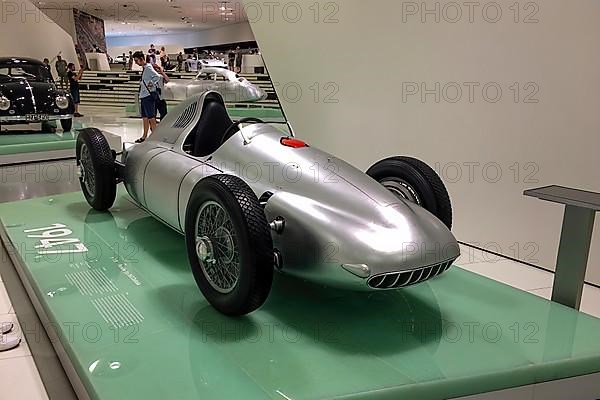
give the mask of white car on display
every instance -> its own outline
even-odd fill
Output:
[[[221,68],[228,69],[228,64],[226,63],[222,60],[213,58],[208,58],[210,59],[202,59],[198,60],[199,62],[199,67],[204,68],[212,67],[213,68]]]
[[[196,77],[192,80],[174,80],[166,84],[163,89],[162,95],[165,100],[172,100],[183,101],[195,95],[201,94],[210,91],[216,91],[224,98],[226,102],[254,102],[266,99],[268,95],[263,89],[255,85],[243,77],[239,77],[236,73],[225,68],[215,67],[203,67]]]
[[[120,55],[119,55],[113,58],[113,63],[121,64],[125,64],[128,63],[129,59],[129,56],[124,54]]]

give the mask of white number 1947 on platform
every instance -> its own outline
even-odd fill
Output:
[[[74,233],[64,225],[58,223],[47,227],[26,230],[23,232],[28,234],[27,238],[33,238],[40,239],[40,244],[35,246],[39,255],[84,253],[88,251],[87,247],[79,239],[70,237]]]

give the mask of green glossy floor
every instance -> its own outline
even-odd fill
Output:
[[[421,399],[451,398],[579,375],[600,371],[599,320],[455,267],[439,278],[400,291],[380,293],[351,293],[319,287],[282,276],[276,278],[270,298],[260,310],[244,318],[234,319],[221,316],[208,305],[194,284],[188,265],[182,238],[135,207],[123,193],[111,214],[91,212],[80,193],[1,204],[0,213],[8,235],[26,264],[26,273],[39,299],[62,336],[61,341],[92,399]],[[69,231],[49,230],[53,224],[63,224]]]
[[[75,122],[74,129],[70,132],[64,132],[60,131],[55,133],[36,133],[24,131],[2,131],[0,134],[0,155],[6,155],[38,152],[60,150],[74,149],[77,135],[76,130],[82,128],[81,124]]]

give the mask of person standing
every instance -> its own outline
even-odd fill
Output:
[[[186,72],[197,72],[198,70],[198,65],[199,61],[198,60],[193,58],[192,55],[189,55],[187,60],[186,63]]]
[[[62,59],[61,55],[57,55],[57,60],[55,64],[56,71],[59,78],[61,89],[65,90],[64,89],[67,84],[67,75],[68,65],[66,61]]]
[[[231,71],[235,71],[235,66],[236,54],[234,50],[233,50],[228,53],[228,64],[229,68]]]
[[[170,78],[166,74],[163,68],[155,64],[153,67],[157,73],[161,74],[161,78],[157,86],[157,91],[158,95],[157,108],[158,113],[160,116],[160,121],[166,117],[168,110],[167,102],[164,100],[163,95],[164,85],[170,81]]]
[[[192,59],[192,55],[190,54],[189,53],[185,62],[185,72],[190,72],[190,60]]]
[[[242,68],[243,54],[243,53],[240,47],[239,46],[236,48],[235,71],[237,73],[241,73]]]
[[[128,66],[128,70],[131,71],[133,67],[133,52],[131,51],[129,51]]]
[[[156,128],[156,117],[158,98],[157,88],[160,81],[161,77],[155,70],[151,64],[146,62],[146,58],[142,51],[138,51],[133,55],[135,63],[143,69],[139,92],[141,111],[141,115],[143,119],[143,136],[136,141],[136,143],[143,143],[147,138],[150,130],[154,131]]]
[[[149,60],[148,62],[151,64],[155,64],[156,62],[156,52],[155,45],[153,44],[151,44],[147,54],[148,56],[147,60]]]
[[[179,52],[178,56],[177,57],[177,71],[180,72],[184,69],[183,68],[184,57],[182,52]]]
[[[160,62],[160,66],[163,68],[167,68],[167,62],[168,56],[166,50],[166,49],[163,45],[160,50],[159,57]]]
[[[69,83],[69,88],[70,92],[74,105],[74,117],[83,117],[83,115],[79,113],[80,97],[80,90],[79,83],[83,77],[84,67],[80,66],[79,72],[75,72],[75,63],[69,63],[67,69],[68,69],[67,76]]]
[[[48,58],[44,58],[43,61],[43,65],[46,69],[51,77],[52,75],[51,71],[50,62]]]

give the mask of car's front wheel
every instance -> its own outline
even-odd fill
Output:
[[[116,188],[117,184],[113,154],[107,141],[102,132],[94,128],[87,128],[80,131],[77,139],[76,152],[77,165],[80,172],[80,184],[85,197],[89,204],[96,210],[101,211],[105,211],[112,207],[116,198]]]
[[[70,119],[62,119],[60,120],[61,126],[64,132],[70,132],[72,128],[73,121],[71,117]]]
[[[424,162],[415,158],[398,156],[385,159],[375,164],[366,173],[400,198],[418,204],[433,214],[439,219],[450,229],[452,225],[452,210],[450,198],[444,183],[435,171]]]
[[[56,131],[56,125],[55,121],[42,121],[41,124],[42,133],[55,133]]]
[[[193,191],[187,206],[185,225],[186,244],[188,256],[194,277],[201,291],[210,304],[221,313],[232,316],[245,315],[257,309],[266,301],[272,285],[274,264],[273,257],[273,246],[269,226],[262,208],[255,194],[243,180],[234,176],[226,175],[216,175],[204,179],[197,184]]]

